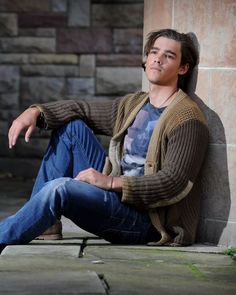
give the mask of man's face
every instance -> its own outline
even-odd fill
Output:
[[[175,40],[164,37],[158,37],[155,41],[149,53],[145,64],[146,68],[145,71],[148,79],[151,84],[170,86],[177,86],[178,75],[185,74],[188,69],[186,65],[181,67],[181,44]]]

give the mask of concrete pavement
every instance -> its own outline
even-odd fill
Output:
[[[77,228],[68,219],[62,218],[64,239],[60,241],[34,241],[28,245],[20,246],[7,246],[0,257],[0,294],[107,294],[118,295],[147,294],[175,295],[180,294],[232,295],[236,293],[236,261],[232,258],[223,254],[224,248],[214,247],[203,245],[197,245],[182,248],[135,246],[112,245],[107,242]],[[31,190],[32,182],[19,179],[0,179],[1,190],[0,195],[0,219],[15,212],[26,200]]]

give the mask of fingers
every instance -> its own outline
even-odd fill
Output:
[[[35,128],[35,126],[31,125],[27,130],[25,134],[25,141],[28,142],[29,142],[29,140]]]
[[[21,131],[21,128],[19,128],[15,127],[14,122],[12,126],[10,129],[8,134],[9,146],[10,149],[15,146],[17,139]]]

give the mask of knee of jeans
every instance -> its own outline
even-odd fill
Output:
[[[55,179],[48,182],[42,189],[38,194],[40,194],[41,202],[52,202],[54,203],[56,199],[60,199],[62,202],[66,200],[63,199],[66,199],[67,195],[66,193],[62,193],[65,191],[66,183],[72,178],[66,177],[62,177]]]

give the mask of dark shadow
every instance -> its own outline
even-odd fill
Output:
[[[225,227],[226,227],[229,215],[231,204],[230,188],[229,184],[226,140],[224,127],[220,118],[217,113],[207,106],[200,97],[195,94],[198,76],[198,68],[196,68],[190,78],[187,91],[190,96],[198,105],[205,115],[208,122],[210,137],[208,149],[207,153],[200,177],[201,204],[200,219],[197,237],[197,242],[217,245],[218,244],[227,244],[226,236],[222,236]],[[194,41],[195,45],[199,52],[201,52],[197,38],[194,33],[190,33],[191,37]]]

